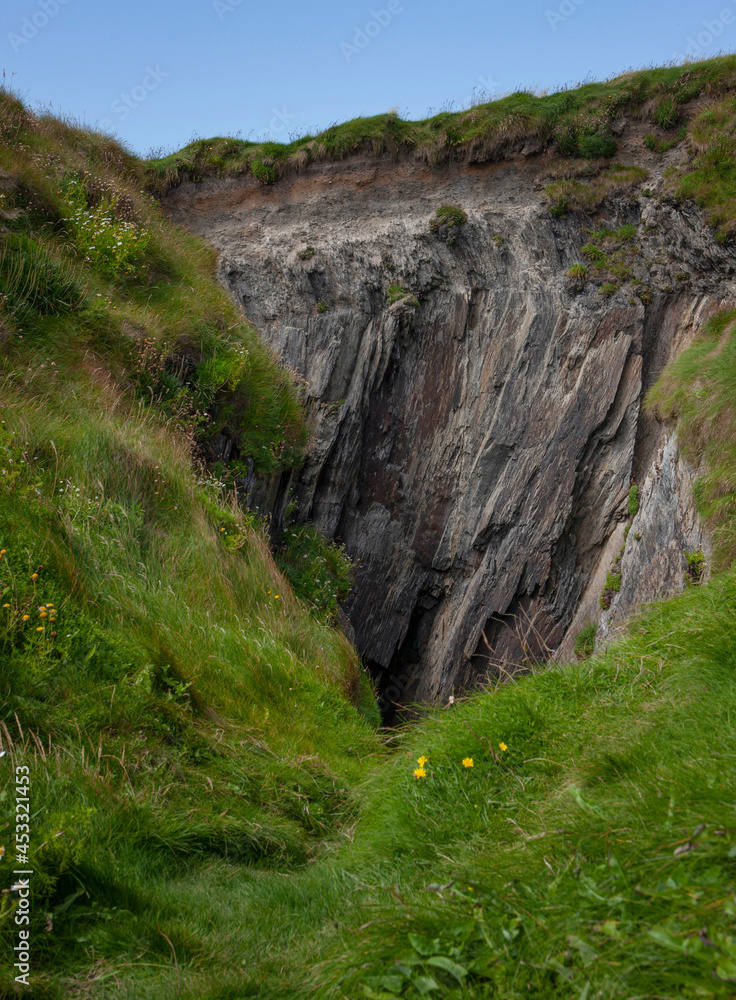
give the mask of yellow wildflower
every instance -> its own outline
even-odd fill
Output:
[[[5,608],[10,608],[10,604],[8,603],[7,603],[2,606]]]
[[[26,621],[30,619],[30,615],[25,614],[27,615],[22,616],[22,620]]]
[[[48,613],[45,610],[40,612],[39,617],[42,618],[48,617]]]
[[[426,777],[426,770],[422,767],[414,769],[413,773],[414,777],[418,779]]]
[[[474,762],[472,758],[467,757],[462,760],[463,767],[467,768],[471,768],[474,766]]]
[[[31,575],[31,579],[32,581],[36,581],[38,579],[38,575],[39,574],[35,573]]]
[[[507,750],[507,745],[503,742],[502,741],[499,745],[499,748],[502,752]]]
[[[274,599],[277,600],[281,599],[280,598],[280,595],[274,595]]]
[[[428,759],[426,756],[423,755],[418,758],[417,762],[422,769],[426,763],[427,763]]]
[[[38,632],[43,632],[44,630],[44,626],[39,626],[37,629]]]

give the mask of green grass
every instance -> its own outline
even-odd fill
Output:
[[[237,176],[249,173],[264,184],[276,183],[285,174],[303,169],[311,162],[338,160],[357,152],[368,152],[376,156],[410,154],[432,164],[458,160],[477,163],[503,158],[533,136],[562,155],[594,160],[615,156],[616,142],[610,128],[621,114],[640,116],[662,128],[670,128],[686,114],[694,97],[729,93],[736,82],[736,56],[724,56],[694,64],[629,72],[607,81],[586,84],[575,89],[539,96],[523,90],[460,112],[444,112],[418,122],[405,121],[394,113],[361,118],[332,127],[315,136],[304,136],[288,144],[251,142],[224,137],[196,140],[179,151],[149,163],[151,182],[160,193],[186,180],[200,181],[207,176]]]
[[[583,627],[575,638],[574,651],[579,660],[589,657],[594,652],[597,633],[597,624],[593,622]]]
[[[581,663],[547,668],[419,714],[413,725],[381,735],[373,688],[346,639],[328,624],[350,580],[346,557],[306,527],[289,527],[274,560],[263,528],[223,484],[198,463],[226,427],[237,435],[238,457],[269,471],[298,460],[306,429],[294,387],[216,283],[212,250],[168,225],[143,190],[147,169],[109,139],[31,113],[6,94],[0,100],[2,223],[0,342],[0,732],[5,764],[27,766],[32,780],[33,998],[352,1000],[363,997],[558,998],[731,997],[736,989],[736,825],[732,791],[736,781],[736,503],[736,312],[721,314],[659,380],[648,401],[663,419],[679,420],[680,440],[701,474],[696,498],[717,542],[711,580],[702,584],[703,553],[683,552],[683,570],[699,585],[644,613],[623,640],[592,657],[593,627],[579,634]],[[470,113],[437,117],[435,154],[492,156],[546,116],[549,141],[579,141],[591,124],[571,126],[565,115],[589,114],[603,102],[677,126],[695,92],[722,97],[735,62],[729,57],[694,66],[644,72],[549,98],[515,95],[478,112],[474,137]],[[410,124],[387,116],[329,130],[319,153],[304,139],[293,155],[339,156],[370,143],[378,153],[414,149]],[[613,164],[568,166],[560,164],[560,181],[602,188],[581,207],[642,179]],[[628,227],[590,232],[590,264],[624,265],[637,233]],[[274,149],[235,144],[219,148],[223,172],[272,157],[260,179],[269,184],[291,164]],[[0,789],[3,887],[14,863],[12,770]],[[84,233],[89,220],[132,241],[93,254]],[[13,892],[0,896],[0,940],[7,955],[15,942]],[[705,208],[729,214],[730,190],[724,181]],[[0,967],[0,995],[15,996],[8,962]],[[697,184],[710,185],[715,167],[696,158]],[[620,574],[610,572],[606,592],[618,590]],[[665,122],[677,94],[677,122]],[[557,192],[575,205],[573,188]],[[727,156],[715,162],[728,178]]]
[[[132,995],[158,995],[175,951],[193,995],[208,989],[196,969],[217,947],[210,927],[193,925],[188,879],[213,897],[235,872],[247,880],[252,870],[287,872],[320,853],[325,834],[337,831],[355,812],[360,757],[377,751],[372,690],[349,643],[299,601],[275,564],[262,526],[200,465],[214,436],[227,424],[241,454],[261,470],[284,468],[298,457],[307,432],[295,387],[215,282],[213,251],[166,223],[143,189],[143,167],[112,142],[49,118],[34,118],[12,96],[1,94],[0,123],[10,140],[0,145],[3,189],[0,279],[4,296],[0,324],[0,739],[9,760],[32,769],[34,996],[60,996],[88,977],[105,993],[112,968],[129,970],[139,963],[140,977],[122,974]],[[12,853],[10,769],[2,774],[0,844]],[[3,895],[0,913],[3,953],[13,940],[11,896]],[[0,993],[11,991],[9,966],[2,964]]]
[[[736,311],[724,311],[710,320],[700,338],[671,365],[649,394],[648,406],[662,418],[678,420],[679,436],[684,452],[697,468],[703,462],[705,467],[696,484],[696,497],[700,512],[711,527],[714,543],[714,567],[718,570],[730,567],[736,557],[736,401]]]
[[[690,137],[696,155],[693,164],[682,174],[674,173],[671,179],[671,188],[680,199],[693,199],[703,208],[722,241],[730,240],[736,230],[736,131],[734,124],[735,98],[728,96],[717,102],[699,115],[690,127]]]
[[[639,510],[640,504],[639,487],[637,484],[633,484],[630,488],[627,500],[627,508],[629,516],[632,518],[636,516]]]
[[[420,304],[415,297],[401,285],[394,284],[389,287],[386,292],[387,298],[387,305],[390,306],[401,301],[406,305],[417,306]]]

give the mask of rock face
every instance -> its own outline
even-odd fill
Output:
[[[631,478],[640,483],[642,503],[622,563],[622,587],[606,616],[601,632],[616,626],[639,604],[669,594],[683,585],[683,550],[706,546],[692,508],[692,474],[678,456],[673,434],[642,413],[642,393],[715,311],[734,302],[735,254],[714,242],[697,210],[665,204],[636,188],[603,206],[594,226],[637,226],[633,271],[649,288],[644,305],[628,286],[607,297],[589,279],[578,288],[565,274],[581,257],[591,220],[582,215],[553,218],[541,195],[548,161],[442,168],[355,158],[338,164],[314,166],[269,188],[249,179],[184,184],[165,199],[168,215],[210,240],[221,252],[221,277],[282,360],[302,375],[315,429],[308,461],[291,479],[302,517],[343,542],[358,565],[353,593],[346,607],[361,655],[375,670],[386,704],[447,697],[490,671],[511,671],[533,657],[571,655],[575,631],[600,615],[601,583],[622,543]],[[428,224],[438,206],[461,205],[469,221],[432,235]],[[270,505],[283,503],[286,482],[255,490]],[[664,161],[658,160],[646,185],[656,191]]]

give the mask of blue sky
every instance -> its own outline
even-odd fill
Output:
[[[369,115],[395,108],[412,118],[425,117],[430,109],[466,106],[476,94],[502,92],[533,86],[552,88],[589,77],[604,78],[630,67],[662,63],[689,53],[702,57],[736,49],[736,0],[452,0],[283,0],[272,4],[248,0],[128,0],[123,4],[92,0],[3,0],[0,15],[0,70],[27,101],[112,130],[137,152],[180,147],[193,137],[229,134],[283,141],[359,115]]]

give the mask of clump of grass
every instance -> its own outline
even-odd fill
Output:
[[[705,567],[705,556],[701,549],[693,551],[687,551],[684,553],[687,567],[686,574],[686,582],[691,585],[696,585],[700,583],[702,579]]]
[[[669,96],[660,100],[657,105],[654,112],[654,120],[659,127],[665,130],[671,129],[678,123],[680,116],[680,109],[678,101],[673,97]]]
[[[312,245],[308,245],[305,249],[298,253],[298,257],[302,260],[306,261],[311,259],[316,255],[316,250]]]
[[[637,484],[632,484],[629,491],[627,502],[627,508],[629,516],[633,519],[637,514],[640,506],[639,487]]]
[[[588,279],[588,266],[578,263],[573,265],[568,269],[567,276],[582,284]]]
[[[608,254],[594,243],[587,243],[582,248],[582,253],[595,263],[607,263],[608,259]]]
[[[602,609],[607,610],[610,606],[615,594],[620,592],[621,583],[622,577],[620,572],[608,572],[607,574],[603,592],[600,599],[600,605]],[[620,558],[616,562],[617,567],[620,559]]]
[[[602,132],[604,133],[583,134],[577,140],[575,154],[585,159],[612,158],[617,152],[617,143],[615,138],[610,133]]]
[[[605,297],[610,297],[615,294],[618,289],[618,285],[614,283],[610,282],[605,282],[598,288],[598,295]]]
[[[273,185],[278,179],[278,170],[276,165],[272,162],[268,160],[254,159],[250,165],[250,171],[255,178],[265,185]]]
[[[435,217],[429,223],[430,232],[437,233],[443,226],[449,228],[463,226],[467,221],[467,213],[460,207],[448,205],[444,205],[437,209]]]
[[[598,625],[594,622],[592,622],[582,628],[576,637],[574,645],[574,651],[579,660],[589,658],[594,652]]]
[[[297,595],[309,606],[320,621],[331,623],[335,621],[339,604],[347,599],[352,584],[353,574],[352,562],[342,546],[324,537],[313,526],[302,524],[287,524],[279,538],[276,559],[278,565]]]
[[[390,306],[400,301],[407,305],[418,307],[419,303],[415,296],[414,296],[401,285],[391,285],[387,290],[387,304]]]
[[[321,314],[325,313],[329,311],[329,307],[327,303],[323,300],[318,300],[316,308],[317,308],[317,312]]]

